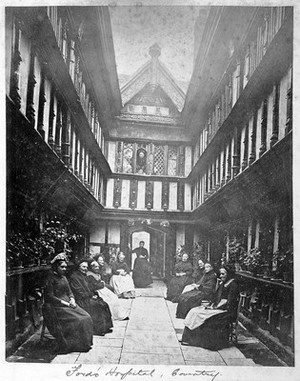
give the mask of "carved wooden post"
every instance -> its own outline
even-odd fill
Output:
[[[288,87],[287,96],[287,116],[286,123],[285,134],[287,134],[292,128],[292,111],[293,107],[292,100],[292,69],[290,69],[290,76],[291,76]]]
[[[130,193],[129,206],[131,209],[135,209],[137,205],[137,197],[138,185],[138,181],[135,179],[130,181]]]
[[[44,120],[44,108],[46,100],[45,95],[45,70],[42,66],[41,73],[41,79],[39,97],[39,101],[38,116],[37,131],[39,132],[43,139],[45,139]]]
[[[249,165],[250,165],[255,161],[256,157],[256,144],[257,126],[257,109],[254,114],[252,129],[251,140],[251,150],[249,158]]]
[[[178,193],[177,202],[177,209],[181,211],[185,210],[184,209],[184,182],[183,182],[179,180],[178,183],[178,188],[177,195]]]
[[[261,125],[261,145],[259,151],[259,158],[266,150],[266,144],[267,126],[267,121],[268,105],[268,101],[266,97],[263,102],[262,116]]]
[[[243,170],[247,167],[248,163],[249,149],[249,121],[246,126],[245,133],[245,137],[243,142],[244,148],[244,154],[242,164],[242,170]]]
[[[274,89],[273,108],[273,112],[272,131],[272,135],[270,139],[270,146],[272,147],[278,141],[279,123],[279,101],[280,87],[279,83],[277,83],[274,85]]]
[[[147,181],[146,184],[145,201],[145,208],[147,208],[149,210],[153,208],[153,181]]]
[[[164,180],[162,184],[162,209],[167,210],[169,205],[169,184],[167,180]]]
[[[55,90],[54,85],[52,82],[51,87],[50,101],[49,118],[49,128],[48,143],[53,150],[55,146],[55,144],[53,136],[53,124],[55,115],[54,108],[54,98]]]
[[[74,149],[75,154],[74,167],[74,172],[77,177],[79,174],[79,140],[76,134],[75,135],[75,151]]]
[[[35,77],[34,71],[35,55],[35,51],[33,47],[31,48],[30,63],[29,76],[28,81],[27,96],[26,115],[31,124],[34,129],[35,126],[35,119],[34,98],[34,90],[36,82]]]
[[[62,158],[64,162],[67,167],[70,167],[70,138],[71,122],[71,118],[69,110],[65,107],[63,110],[62,117]]]
[[[59,157],[61,157],[61,133],[62,127],[61,114],[62,106],[60,100],[57,100],[57,114],[56,123],[55,142],[55,149]]]
[[[222,175],[221,186],[223,186],[225,184],[226,180],[226,146],[224,147],[223,156],[223,161],[221,171],[222,171]]]
[[[114,199],[113,204],[115,208],[117,208],[121,206],[121,198],[122,180],[119,178],[118,178],[114,180]]]
[[[22,60],[20,53],[20,49],[21,33],[18,20],[15,20],[14,25],[15,38],[12,59],[11,75],[10,90],[10,96],[13,101],[14,102],[17,109],[20,109],[21,105],[21,98],[19,93],[20,87],[20,77],[19,79],[20,74],[19,72],[20,68],[20,64]]]
[[[231,153],[231,149],[232,151],[231,146],[231,140],[228,146],[228,150],[227,163],[227,169],[226,182],[228,182],[231,178],[232,174],[231,172],[232,168],[231,161],[232,160]]]
[[[235,127],[234,130],[233,150],[232,161],[233,161],[232,166],[232,172],[234,178],[239,172],[240,166],[240,150],[239,148],[240,136],[239,136],[237,127]]]

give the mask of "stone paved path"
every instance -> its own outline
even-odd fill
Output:
[[[151,288],[143,289],[138,289],[136,300],[121,300],[130,310],[130,321],[115,321],[113,332],[102,337],[94,336],[93,348],[87,353],[72,353],[65,355],[58,355],[53,359],[52,363],[60,364],[64,363],[101,364],[144,364],[167,365],[217,365],[224,366],[228,365],[249,366],[256,366],[253,360],[245,357],[240,350],[234,346],[218,351],[211,351],[201,348],[181,345],[179,341],[183,330],[183,319],[175,319],[176,304],[165,300],[166,287],[163,282],[155,281]]]

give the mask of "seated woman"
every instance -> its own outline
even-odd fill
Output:
[[[108,288],[103,280],[101,280],[101,276],[99,272],[99,266],[98,262],[94,260],[89,265],[89,269],[87,273],[87,277],[88,283],[90,290],[97,294],[101,298],[108,304],[112,315],[113,320],[123,320],[128,319],[129,311],[122,306],[116,294]]]
[[[197,346],[213,350],[218,350],[228,346],[230,330],[230,323],[235,321],[237,317],[237,313],[239,298],[239,288],[237,282],[234,277],[235,275],[234,270],[224,265],[220,270],[220,277],[221,281],[218,285],[215,301],[211,308],[210,306],[207,307],[201,306],[191,309],[184,322],[185,326],[182,338],[182,343],[187,343],[193,346]]]
[[[136,253],[137,256],[134,262],[133,275],[133,279],[135,287],[139,288],[143,288],[148,286],[153,283],[151,273],[152,271],[150,263],[148,261],[148,253],[147,249],[144,248],[144,241],[140,241],[139,246],[139,247],[133,250],[132,253]]]
[[[110,265],[108,265],[104,258],[104,256],[100,254],[100,255],[95,257],[94,259],[98,262],[99,266],[99,273],[101,276],[101,280],[105,282],[105,286],[111,290],[112,292],[113,290],[113,289],[110,285],[110,279],[112,275],[112,269]]]
[[[110,282],[110,284],[113,288],[118,297],[122,298],[126,298],[126,299],[135,297],[134,284],[131,276],[130,275],[130,270],[128,266],[125,261],[125,256],[123,252],[119,252],[118,256],[116,261],[112,263],[112,276]]]
[[[90,290],[87,279],[88,262],[86,259],[82,259],[79,263],[77,270],[71,275],[70,280],[70,285],[75,297],[75,299],[79,305],[86,311],[90,314],[93,320],[94,330],[94,334],[102,336],[106,333],[111,332],[111,328],[113,327],[110,310],[108,304],[101,298],[91,290]]]
[[[197,261],[198,266],[194,269],[192,276],[194,283],[191,284],[186,286],[182,292],[183,293],[193,290],[196,288],[196,282],[197,282],[202,278],[205,273],[205,268],[204,270],[205,263],[202,259],[198,259],[198,263]]]
[[[182,256],[181,261],[176,264],[174,269],[175,275],[171,279],[168,285],[167,291],[167,295],[166,299],[176,303],[180,294],[181,294],[185,286],[192,283],[192,277],[191,277],[193,270],[192,264],[188,261],[189,257],[187,253],[183,253]]]
[[[74,351],[79,352],[86,352],[90,350],[93,342],[93,322],[90,315],[76,304],[73,293],[71,291],[69,284],[65,275],[67,267],[66,257],[65,253],[60,253],[51,260],[52,268],[52,272],[47,281],[44,296],[46,309],[48,313],[44,315],[46,325],[52,335],[58,339],[59,353],[66,353]]]
[[[206,262],[204,266],[204,270],[205,272],[201,279],[198,282],[194,284],[194,289],[190,291],[184,293],[179,296],[178,300],[178,304],[176,314],[176,318],[185,318],[188,312],[193,308],[200,305],[203,299],[208,300],[212,300],[216,289],[216,285],[217,279],[216,274],[214,273],[212,265],[210,263]]]

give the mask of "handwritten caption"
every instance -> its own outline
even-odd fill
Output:
[[[95,371],[89,369],[81,364],[70,367],[72,368],[66,371],[66,376],[72,378],[83,377],[87,379],[91,378],[94,379],[105,376],[108,377],[113,377],[118,380],[122,381],[131,376],[130,379],[135,376],[137,377],[141,376],[143,377],[156,378],[167,377],[167,376],[175,379],[179,377],[194,376],[199,376],[203,377],[203,381],[217,381],[221,375],[218,371],[213,370],[195,369],[193,371],[189,371],[179,368],[169,369],[165,372],[161,373],[160,371],[155,368],[145,369],[137,368],[139,367],[134,368],[132,367],[124,371],[122,368],[122,372],[117,366],[112,367],[109,371],[105,370],[100,367]]]

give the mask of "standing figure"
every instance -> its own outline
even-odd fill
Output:
[[[181,294],[185,286],[192,283],[192,277],[191,277],[193,270],[192,264],[188,261],[189,257],[187,253],[183,253],[181,259],[175,266],[175,275],[171,279],[168,285],[167,291],[167,295],[166,299],[176,303],[180,294]]]
[[[135,297],[134,284],[131,276],[130,275],[130,269],[125,260],[125,256],[122,251],[117,256],[117,260],[112,263],[112,276],[110,280],[110,284],[113,288],[118,297],[127,299]]]
[[[111,332],[111,329],[113,326],[110,310],[108,304],[93,291],[89,287],[87,278],[88,262],[86,259],[82,259],[79,263],[77,270],[71,275],[70,280],[70,285],[73,292],[76,300],[79,305],[90,314],[93,320],[94,326],[94,334],[102,336],[106,333]]]
[[[133,274],[133,279],[135,287],[139,288],[143,288],[148,286],[149,285],[153,283],[151,273],[152,271],[150,263],[148,261],[148,252],[146,248],[144,248],[145,241],[140,241],[139,243],[139,247],[135,248],[132,252],[132,253],[136,253],[137,256],[134,263]]]
[[[52,267],[52,271],[47,281],[45,289],[45,303],[43,307],[43,312],[46,325],[51,334],[57,338],[59,347],[58,349],[60,353],[77,352],[86,352],[90,350],[93,342],[93,322],[91,316],[83,309],[76,304],[74,296],[71,290],[67,279],[65,275],[67,267],[66,257],[65,253],[60,253],[54,257],[51,263]]]

